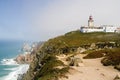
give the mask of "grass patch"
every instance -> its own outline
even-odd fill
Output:
[[[43,48],[45,49],[47,45],[48,48],[48,46],[52,47],[52,49],[56,50],[56,53],[58,49],[59,50],[67,47],[68,48],[73,47],[77,48],[78,47],[87,44],[85,45],[99,42],[116,42],[120,44],[120,34],[114,33],[110,33],[98,32],[86,33],[82,33],[78,30],[79,31],[74,31],[66,33],[65,35],[59,36],[49,40],[46,42],[44,47]]]

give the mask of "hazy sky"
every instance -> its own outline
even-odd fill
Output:
[[[79,29],[80,26],[83,25],[87,25],[88,17],[91,14],[93,16],[95,23],[95,25],[102,25],[106,24],[115,25],[120,25],[120,0],[0,0],[0,39],[13,39],[32,40],[38,40],[36,41],[46,40],[52,37],[63,34],[69,31]]]

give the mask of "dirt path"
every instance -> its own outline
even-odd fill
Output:
[[[101,58],[97,58],[99,59],[83,59],[83,65],[85,66],[77,67],[73,66],[71,70],[70,68],[70,73],[67,74],[68,78],[69,79],[60,79],[63,80],[113,80],[117,74],[120,75],[120,73],[117,69],[116,71],[112,66],[107,66],[107,67],[102,65],[100,61],[101,61]]]

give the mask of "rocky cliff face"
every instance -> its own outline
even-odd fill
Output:
[[[36,76],[37,70],[38,72],[41,66],[41,62],[43,58],[44,58],[46,54],[44,50],[43,51],[42,46],[37,46],[37,49],[33,52],[32,53],[32,61],[30,61],[31,63],[30,62],[30,67],[26,74],[24,75],[22,80],[35,80],[35,79],[37,75]]]
[[[33,59],[33,54],[27,53],[29,54],[21,54],[16,57],[15,61],[19,64],[30,64]]]
[[[32,62],[35,55],[38,51],[41,46],[42,46],[44,42],[38,42],[40,43],[34,42],[30,47],[30,45],[26,43],[24,44],[22,49],[23,53],[17,56],[14,60],[19,64],[30,64]]]

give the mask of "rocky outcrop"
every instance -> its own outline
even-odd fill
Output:
[[[86,51],[86,49],[81,47],[78,47],[76,53],[82,53]]]
[[[29,64],[33,61],[33,57],[34,59],[37,52],[38,52],[39,48],[41,48],[44,43],[44,42],[35,43],[36,42],[34,42],[31,47],[29,44],[24,44],[24,45],[22,49],[22,51],[25,53],[18,55],[14,60],[19,64]],[[25,51],[26,52],[24,52],[24,51]]]
[[[18,64],[22,64],[25,63],[25,56],[23,55],[19,55],[15,60]]]
[[[43,51],[39,51],[37,52],[33,55],[32,56],[32,60],[30,64],[29,70],[27,72],[23,77],[22,80],[35,80],[36,76],[39,76],[37,74],[39,71],[42,65],[41,64],[42,59],[46,56],[46,54],[44,50]],[[38,53],[39,52],[41,53]]]
[[[26,54],[21,54],[16,57],[15,61],[19,64],[25,64],[25,63],[29,64],[32,60],[32,54],[28,54],[30,53]]]

